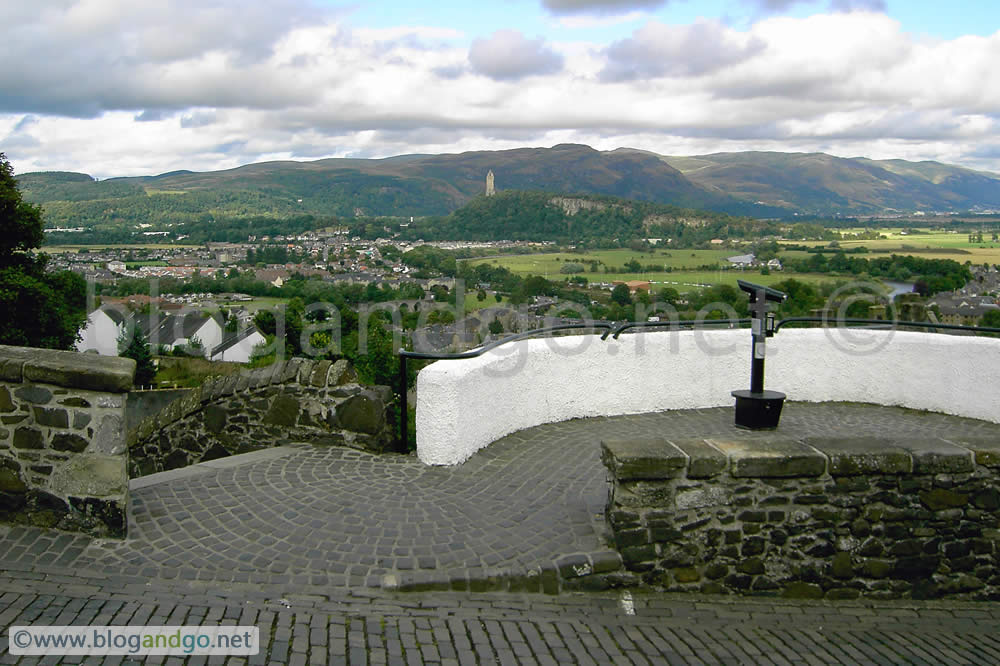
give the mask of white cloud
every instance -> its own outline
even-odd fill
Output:
[[[534,75],[554,74],[562,68],[563,62],[562,57],[545,44],[543,39],[527,39],[520,31],[504,29],[494,32],[489,38],[474,40],[469,51],[469,62],[475,71],[496,80],[515,80]]]
[[[666,25],[653,20],[634,33],[632,37],[612,44],[607,50],[608,64],[600,76],[607,81],[618,81],[654,78],[662,76],[694,76],[709,73],[749,59],[764,48],[763,41],[730,29],[715,21],[700,20],[693,24],[684,26]]]
[[[20,3],[0,4],[0,39],[5,46],[5,66],[0,72],[0,145],[19,172],[38,169],[83,170],[99,177],[232,167],[273,156],[296,159],[342,156],[380,157],[411,152],[444,152],[577,142],[605,149],[625,145],[662,152],[685,153],[751,149],[832,151],[837,154],[946,160],[1000,171],[1000,78],[994,74],[1000,60],[1000,35],[933,41],[913,37],[888,15],[867,11],[837,12],[805,18],[771,17],[740,30],[708,19],[684,27],[651,21],[616,43],[554,42],[505,29],[470,44],[459,30],[429,26],[366,29],[347,25],[339,15],[320,15],[302,0],[250,4],[229,0],[171,0],[156,4],[103,0],[41,0],[31,12]]]
[[[542,5],[551,12],[558,14],[584,13],[591,14],[624,14],[636,9],[653,9],[667,4],[671,0],[542,0]]]

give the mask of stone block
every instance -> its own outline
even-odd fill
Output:
[[[367,395],[361,394],[349,398],[336,407],[337,422],[341,428],[354,432],[373,434],[380,432],[385,427],[385,409],[384,404]]]
[[[53,450],[77,453],[81,453],[86,450],[89,444],[88,440],[75,434],[59,433],[53,436],[51,443],[51,447]]]
[[[962,448],[967,449],[972,452],[976,463],[988,467],[1000,467],[1000,440],[995,438],[979,437],[955,437],[949,435],[946,440],[949,443]]]
[[[560,575],[564,580],[588,575],[594,573],[593,568],[587,556],[583,554],[572,554],[558,559],[555,563]]]
[[[116,414],[105,414],[100,421],[93,440],[93,451],[110,455],[121,455],[125,450],[125,440],[124,421],[122,417]]]
[[[14,411],[15,407],[11,397],[10,390],[4,386],[0,386],[0,413],[8,413]]]
[[[921,491],[919,495],[922,503],[929,509],[933,511],[940,511],[948,509],[964,507],[969,501],[969,497],[964,494],[958,493],[942,488],[938,488],[928,491]]]
[[[616,479],[623,480],[648,480],[676,478],[683,475],[687,462],[687,457],[684,452],[663,438],[654,439],[625,439],[605,440],[601,442],[602,460]]]
[[[15,396],[20,400],[33,404],[40,405],[44,405],[49,403],[53,396],[52,392],[48,389],[44,387],[32,385],[26,385],[15,390]]]
[[[228,413],[226,409],[218,405],[210,404],[205,407],[202,413],[205,426],[208,431],[214,433],[221,433],[226,426]]]
[[[35,407],[32,409],[35,422],[39,425],[56,428],[69,428],[69,415],[66,409],[62,408],[53,408]]]
[[[329,370],[327,381],[327,386],[339,386],[358,382],[358,378],[357,372],[347,359],[340,359],[333,363]]]
[[[294,426],[297,421],[300,408],[298,400],[289,395],[278,395],[274,399],[270,408],[262,420],[265,425],[287,426]]]
[[[824,595],[823,588],[816,584],[799,581],[787,583],[781,595],[786,598],[797,599],[822,599]]]
[[[13,447],[21,449],[41,449],[45,446],[41,431],[33,428],[22,427],[15,430],[13,441]]]
[[[670,442],[684,453],[688,458],[686,474],[687,478],[709,478],[722,473],[726,468],[728,461],[726,455],[712,446],[705,439],[671,439]]]
[[[124,496],[127,490],[126,460],[124,456],[111,456],[96,454],[88,454],[73,457],[54,472],[51,479],[51,488],[55,491],[68,496],[105,498],[109,497]]]
[[[829,458],[829,473],[833,476],[854,476],[872,474],[902,474],[911,472],[913,466],[911,457],[908,451],[896,445],[893,440],[885,438],[847,437],[812,437],[804,440],[805,444],[818,450]]]
[[[309,378],[309,384],[314,387],[322,388],[327,385],[327,375],[333,363],[328,360],[322,360],[317,362],[313,368]]]
[[[316,361],[308,359],[299,359],[300,363],[297,376],[295,381],[301,385],[306,386],[310,385],[310,379],[313,369],[316,364]]]
[[[733,440],[714,438],[708,440],[712,445],[727,455],[729,462],[731,475],[735,477],[770,478],[813,477],[822,475],[826,470],[827,458],[813,448],[795,440],[775,437],[765,440]]]
[[[910,453],[913,460],[913,474],[942,474],[971,472],[974,468],[974,462],[973,453],[968,449],[948,442],[942,439],[926,438],[916,438],[912,439],[897,439],[897,445]]]
[[[703,487],[688,489],[678,489],[675,496],[675,505],[677,509],[686,509],[728,505],[732,502],[731,490],[722,486],[707,485]]]
[[[122,357],[113,357],[54,350],[33,350],[31,356],[24,361],[22,368],[23,380],[33,382],[88,390],[117,393],[127,392],[132,386],[135,369],[135,361]]]
[[[251,387],[252,375],[252,371],[243,370],[238,374],[236,383],[234,387],[234,393],[240,393]]]
[[[0,493],[19,494],[25,493],[28,489],[21,477],[20,470],[20,465],[14,460],[4,457],[0,457]]]
[[[287,384],[295,381],[299,371],[299,367],[304,359],[294,358],[286,361],[281,364],[281,368],[277,375],[276,383]]]

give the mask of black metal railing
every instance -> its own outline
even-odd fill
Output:
[[[400,362],[399,371],[401,444],[404,449],[409,445],[408,424],[408,359],[421,360],[458,360],[476,358],[498,347],[521,340],[542,337],[555,332],[573,330],[592,330],[599,333],[602,341],[610,337],[617,340],[621,334],[632,329],[655,328],[665,328],[671,330],[692,330],[715,326],[744,327],[750,324],[751,318],[737,319],[686,320],[631,322],[616,325],[606,322],[598,322],[560,325],[531,330],[503,338],[464,352],[448,353],[399,350]],[[821,324],[827,327],[853,326],[880,329],[905,328],[963,331],[1000,334],[1000,328],[981,327],[957,324],[852,318],[810,317],[788,317],[777,321],[774,328],[775,333],[787,324]]]

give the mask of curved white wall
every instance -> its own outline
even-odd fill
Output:
[[[509,433],[540,424],[582,417],[732,405],[731,390],[749,388],[750,331],[746,330],[647,332],[601,341],[597,335],[528,340],[501,347],[475,359],[439,361],[419,372],[416,415],[418,456],[425,464],[444,465],[460,463],[484,446]],[[784,329],[768,341],[765,388],[786,392],[790,401],[849,401],[902,406],[1000,422],[996,390],[1000,383],[1000,339],[892,331],[829,329]]]

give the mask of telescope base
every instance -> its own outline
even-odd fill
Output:
[[[767,390],[760,392],[754,392],[747,390],[735,390],[730,394],[736,398],[735,411],[735,423],[737,427],[753,430],[772,430],[777,428],[780,418],[783,402],[786,397],[784,393]]]

